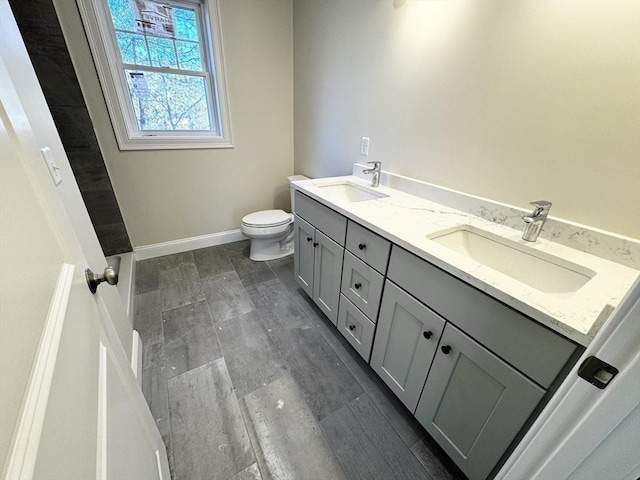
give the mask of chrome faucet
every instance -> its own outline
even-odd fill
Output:
[[[531,202],[529,203],[535,207],[531,214],[522,217],[526,225],[522,238],[524,241],[534,242],[536,241],[545,222],[552,203],[544,200],[537,201]]]
[[[378,187],[380,180],[381,162],[379,161],[366,162],[373,165],[373,168],[363,170],[362,174],[372,174],[372,180],[371,187]]]

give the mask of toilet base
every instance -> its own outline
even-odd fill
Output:
[[[250,242],[250,259],[254,261],[265,261],[279,259],[294,254],[294,244],[293,240],[282,244],[278,241],[257,239],[253,238]]]

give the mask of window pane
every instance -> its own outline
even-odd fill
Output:
[[[153,66],[164,67],[177,67],[177,62],[175,48],[173,40],[163,38],[147,36],[148,47],[152,63]]]
[[[195,12],[192,10],[188,10],[180,8],[174,8],[174,15],[176,26],[176,38],[181,39],[194,41],[198,41],[198,33]]]
[[[144,36],[136,34],[131,34],[119,32],[115,32],[123,61],[125,63],[140,65],[150,65],[150,62],[147,48]]]
[[[199,44],[197,43],[180,41],[175,41],[176,45],[180,69],[187,70],[202,71],[202,61],[201,61]]]
[[[191,130],[204,131],[211,130],[211,123],[208,110],[207,93],[204,77],[147,72],[142,73],[144,80],[138,82],[138,88],[135,89],[130,73],[135,73],[127,69],[126,73],[129,90],[137,121],[139,130]]]
[[[108,0],[108,4],[111,14],[113,22],[115,28],[121,30],[134,31],[134,19],[132,9],[131,0]]]

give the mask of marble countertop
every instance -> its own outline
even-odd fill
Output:
[[[392,188],[381,186],[371,190],[370,183],[355,176],[293,181],[296,189],[388,239],[394,243],[581,345],[586,347],[640,274],[638,270],[540,238],[535,243],[521,240],[522,232],[440,204]],[[594,271],[596,275],[574,293],[563,297],[540,291],[431,240],[426,236],[462,225],[470,225],[532,249],[552,255]],[[388,196],[354,203],[321,186],[347,182]]]

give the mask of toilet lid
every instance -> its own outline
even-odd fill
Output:
[[[279,209],[267,210],[251,213],[242,218],[242,223],[247,226],[258,227],[269,227],[282,225],[291,222],[291,214],[285,212]]]

